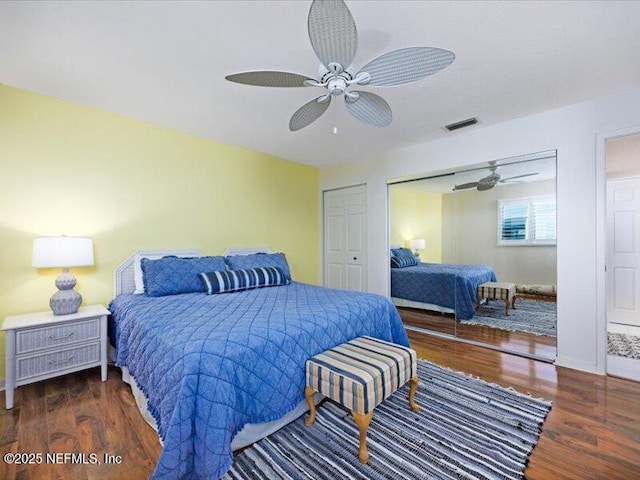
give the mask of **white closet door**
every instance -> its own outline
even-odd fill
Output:
[[[606,265],[607,271],[607,322],[640,326],[640,178],[607,181],[607,260]]]
[[[335,190],[325,191],[323,199],[324,217],[324,285],[331,288],[337,288],[358,291],[366,291],[366,186],[362,185]]]

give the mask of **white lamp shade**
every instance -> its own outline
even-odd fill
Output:
[[[411,247],[413,250],[424,249],[426,248],[426,243],[425,239],[415,239],[411,240]]]
[[[63,268],[85,266],[92,266],[94,263],[92,239],[87,237],[53,236],[48,237],[34,237],[32,259],[32,266],[36,268],[46,268],[61,267]]]

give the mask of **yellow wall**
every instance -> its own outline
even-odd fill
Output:
[[[72,269],[78,280],[76,288],[83,296],[83,304],[102,303],[107,305],[112,297],[113,269],[133,251],[141,248],[198,247],[208,254],[220,254],[226,247],[265,245],[286,253],[295,280],[319,284],[319,173],[317,169],[263,154],[17,89],[0,85],[0,320],[8,315],[48,310],[48,299],[55,291],[56,269],[38,270],[31,267],[32,237],[39,235],[90,235],[94,242],[95,267]],[[0,359],[4,359],[4,338],[0,338]],[[4,362],[0,362],[0,377],[4,377]]]
[[[390,197],[390,245],[403,245],[409,247],[410,239],[424,238],[426,242],[426,248],[420,252],[422,262],[440,263],[442,259],[442,195],[433,193],[419,194],[402,189],[402,185],[393,185],[389,187]]]

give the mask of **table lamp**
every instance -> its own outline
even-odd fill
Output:
[[[409,243],[411,243],[411,247],[414,251],[414,255],[419,258],[419,251],[417,250],[425,249],[426,247],[426,243],[425,239],[414,239]]]
[[[94,265],[92,239],[85,237],[57,236],[48,236],[46,237],[36,237],[33,242],[32,267],[39,268],[49,268],[62,267],[62,274],[57,278],[55,283],[58,290],[51,298],[49,303],[54,315],[65,315],[77,312],[82,301],[81,295],[75,290],[76,280],[69,270],[70,267],[90,266]]]

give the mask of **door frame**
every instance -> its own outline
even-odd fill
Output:
[[[597,327],[596,346],[596,372],[602,374],[606,374],[607,358],[607,318],[606,265],[606,245],[607,227],[606,204],[607,191],[606,178],[606,140],[637,134],[640,134],[640,125],[633,126],[609,131],[596,134],[596,307],[596,323]]]
[[[320,280],[323,287],[325,286],[325,268],[326,264],[325,251],[325,231],[326,227],[325,220],[325,193],[333,191],[343,190],[361,186],[365,187],[365,205],[366,211],[365,220],[366,222],[364,234],[367,241],[367,254],[365,259],[366,265],[366,270],[365,272],[368,277],[369,267],[368,262],[369,258],[368,251],[368,227],[369,223],[368,219],[369,211],[367,182],[359,183],[325,189],[320,191],[320,195],[321,213],[320,217],[321,227],[320,231],[321,257]],[[366,291],[368,291],[368,278],[366,280]]]

